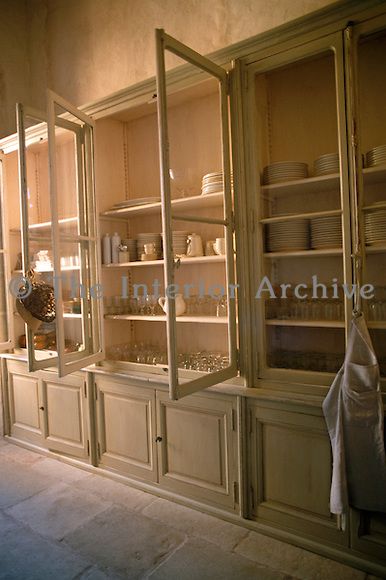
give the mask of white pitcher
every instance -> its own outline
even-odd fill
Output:
[[[190,257],[194,257],[203,256],[203,246],[201,236],[197,234],[193,233],[189,235],[188,236],[188,241],[187,256]]]
[[[186,310],[186,304],[183,298],[183,294],[176,294],[175,297],[175,304],[176,316],[181,316]],[[168,300],[170,300],[166,297],[159,297],[158,302],[166,314],[168,311]]]

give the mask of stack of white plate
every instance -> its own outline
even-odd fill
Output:
[[[223,192],[224,188],[223,176],[223,172],[215,172],[204,175],[202,179],[202,186],[201,190],[203,195],[213,193]]]
[[[321,156],[315,160],[314,165],[314,176],[320,176],[330,174],[339,173],[339,153],[333,153],[331,154],[326,154]]]
[[[324,217],[314,218],[310,220],[311,232],[311,247],[314,249],[337,248],[342,246],[342,239],[341,216],[330,216]]]
[[[366,153],[366,166],[369,167],[386,164],[386,145],[381,145],[374,148]]]
[[[175,255],[186,255],[187,251],[187,238],[189,234],[189,232],[183,231],[173,231],[172,234],[172,239],[173,251]]]
[[[295,219],[290,221],[268,224],[267,237],[267,249],[271,252],[305,250],[309,248],[309,225],[307,219]]]
[[[135,239],[123,239],[122,241],[122,245],[127,246],[129,254],[129,260],[132,261],[136,261],[137,259],[137,240]]]
[[[308,177],[308,167],[306,163],[293,161],[286,162],[275,162],[265,167],[263,171],[263,184],[273,184],[281,182],[296,180],[300,180]]]
[[[157,259],[161,258],[162,251],[161,240],[161,233],[138,233],[137,236],[137,256],[141,258],[141,255],[145,253],[144,245],[149,243],[153,243],[155,247],[155,252],[157,256]]]
[[[371,245],[386,242],[386,210],[379,209],[381,210],[366,213],[364,218],[365,224],[365,241],[367,245]]]
[[[158,196],[156,197],[151,197],[135,198],[123,201],[113,205],[111,209],[115,210],[116,209],[121,209],[142,205],[150,204],[160,202],[160,197]]]

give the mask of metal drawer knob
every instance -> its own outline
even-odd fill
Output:
[[[161,442],[162,441],[162,437],[161,436],[157,436],[155,439],[155,442]]]
[[[41,410],[44,411],[45,408],[42,406],[38,408]]]

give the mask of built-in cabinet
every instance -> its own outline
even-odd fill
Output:
[[[19,441],[91,462],[95,467],[166,494],[183,497],[232,517],[241,514],[262,530],[381,574],[385,561],[385,515],[352,511],[344,521],[330,515],[331,450],[320,405],[344,356],[353,309],[364,311],[384,378],[385,373],[386,291],[386,158],[385,75],[386,19],[383,3],[354,3],[343,3],[342,9],[254,40],[210,61],[158,30],[156,38],[157,78],[87,107],[87,116],[50,92],[48,114],[18,107],[18,141],[14,136],[1,141],[1,192],[7,203],[0,234],[0,266],[5,273],[0,291],[0,348],[9,350],[13,341],[30,364],[9,359],[4,363],[3,384],[6,434]],[[34,331],[26,329],[14,303],[6,309],[7,274],[26,274],[32,266],[40,280],[53,285],[59,271],[57,321]],[[102,236],[116,232],[128,247],[128,260],[112,264],[100,259]],[[184,312],[176,312],[177,303],[170,299],[166,313],[157,302],[173,284],[184,297]],[[190,255],[185,240],[194,234],[201,236],[205,255]],[[351,284],[374,284],[374,296],[368,300],[351,290]],[[154,255],[147,258],[144,243],[155,242]],[[166,74],[171,52],[174,65],[186,65]],[[213,254],[210,243],[218,238],[220,250]],[[222,65],[236,57],[234,67]],[[87,367],[88,379],[78,370]],[[59,373],[43,369],[56,366]]]
[[[197,394],[182,403],[170,402],[167,391],[146,387],[131,386],[127,381],[115,379],[111,376],[95,375],[95,391],[97,426],[98,466],[148,482],[159,483],[162,488],[190,498],[231,510],[235,510],[239,503],[238,495],[237,452],[237,430],[236,397]]]
[[[25,362],[8,360],[4,374],[3,397],[8,404],[5,410],[5,416],[6,434],[16,439],[65,455],[82,459],[88,458],[90,445],[88,395],[86,373],[75,373],[65,379],[60,379],[55,371],[40,371],[29,373]]]

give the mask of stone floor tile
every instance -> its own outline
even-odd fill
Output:
[[[154,521],[142,515],[121,507],[114,506],[100,514],[84,525],[64,538],[64,542],[86,558],[94,563],[105,572],[109,569],[120,578],[129,578],[133,580],[142,576],[146,571],[155,566],[169,553],[184,541],[184,536],[160,522],[156,526]]]
[[[8,455],[4,456],[0,455],[0,508],[5,508],[16,504],[47,488],[50,484],[51,480],[43,475],[32,471],[31,464],[24,464],[12,460]]]
[[[148,493],[132,488],[127,485],[112,480],[100,475],[87,475],[89,476],[75,483],[76,487],[89,493],[94,496],[106,499],[116,504],[123,504],[127,509],[138,510],[142,509],[156,500],[154,496]]]
[[[76,554],[68,547],[46,540],[21,524],[0,513],[0,533],[1,537],[0,548],[0,580],[71,580],[82,574],[83,570],[91,567],[89,562]]]
[[[255,532],[250,532],[246,538],[239,543],[235,550],[238,553],[254,561],[285,573],[294,576],[300,580],[329,580],[332,578],[339,578],[339,580],[364,580],[365,573],[345,565],[275,539],[260,534]]]
[[[14,444],[8,444],[0,446],[0,463],[3,457],[9,458],[16,462],[22,463],[24,465],[32,464],[37,462],[41,460],[43,456],[40,454],[18,446]]]
[[[94,566],[88,569],[80,576],[79,580],[112,580],[116,579],[119,580],[119,577],[109,570],[106,570],[106,573]]]
[[[189,536],[196,536],[207,540],[221,546],[226,550],[230,550],[244,538],[248,535],[248,531],[244,528],[183,506],[163,499],[158,499],[142,511],[147,516],[163,522],[184,532]]]
[[[53,458],[41,458],[41,460],[33,464],[32,468],[33,472],[42,474],[56,482],[73,483],[81,479],[89,477],[89,472],[80,468],[68,464]]]
[[[94,498],[83,492],[63,483],[59,483],[7,510],[7,514],[28,525],[34,530],[44,536],[60,540],[67,534],[85,523],[101,512],[107,509],[111,504],[98,498]]]
[[[237,554],[224,551],[212,544],[196,539],[190,539],[177,550],[156,569],[146,577],[152,580],[198,580],[279,580],[287,580],[289,577],[282,573],[271,570]]]

